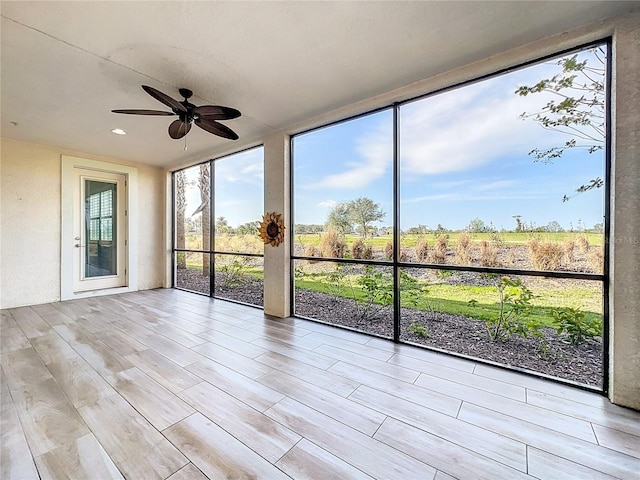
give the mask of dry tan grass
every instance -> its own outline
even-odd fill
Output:
[[[304,255],[308,257],[311,257],[320,256],[320,253],[318,249],[313,245],[307,245],[305,248]],[[317,263],[314,261],[308,260],[307,263],[310,264]]]
[[[456,263],[460,265],[466,265],[470,264],[470,256],[471,236],[468,232],[464,232],[459,233],[457,238],[456,253]]]
[[[430,258],[432,263],[439,264],[444,264],[446,259],[447,250],[448,244],[448,237],[445,235],[436,235],[433,251],[430,252]]]
[[[392,260],[393,258],[393,243],[389,241],[389,242],[386,243],[384,250],[385,259],[388,260]]]
[[[488,267],[496,267],[500,265],[498,258],[498,246],[494,242],[490,242],[486,240],[482,240],[480,244],[480,265]]]
[[[416,244],[414,248],[416,257],[419,262],[426,262],[429,257],[429,252],[428,241],[425,239],[420,239]]]
[[[321,237],[320,244],[320,249],[323,257],[339,258],[343,258],[346,247],[346,243],[341,235],[335,229],[331,229]]]
[[[249,235],[235,235],[224,234],[215,236],[215,242],[216,250],[225,251],[233,251],[247,253],[263,253],[264,249],[264,245],[261,239],[256,235],[251,234]]]
[[[581,253],[586,254],[589,252],[590,248],[590,243],[588,237],[584,234],[580,234],[575,237],[575,240]]]
[[[564,250],[561,244],[554,242],[543,242],[536,238],[532,238],[528,243],[531,260],[535,269],[542,270],[557,270],[561,263],[564,254]]]
[[[566,238],[563,243],[563,246],[565,263],[569,264],[573,262],[575,259],[576,243],[575,239],[571,236]]]
[[[603,273],[604,269],[604,252],[602,248],[594,249],[587,255],[587,260],[589,264],[595,273]]]
[[[373,259],[373,250],[371,246],[366,244],[362,239],[358,239],[352,244],[351,251],[352,258],[357,259]]]

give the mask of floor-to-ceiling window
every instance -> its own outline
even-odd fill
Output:
[[[602,389],[605,359],[607,304],[608,180],[607,95],[608,45],[602,42],[395,105],[389,108],[292,137],[294,314],[393,339],[516,367]]]
[[[262,243],[258,236],[258,225],[262,215],[264,183],[263,148],[258,147],[173,172],[174,198],[174,287],[258,306],[263,306],[263,264]]]
[[[293,238],[293,260],[295,291],[295,314],[349,327],[393,339],[393,302],[394,296],[392,259],[393,215],[393,109],[385,109],[370,114],[296,136],[292,140],[294,165]]]

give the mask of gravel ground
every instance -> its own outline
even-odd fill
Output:
[[[262,280],[250,277],[242,277],[237,285],[228,287],[220,287],[223,283],[222,278],[222,274],[216,273],[215,278],[216,289],[214,294],[218,297],[253,305],[263,307],[263,284]],[[202,275],[199,270],[190,269],[180,270],[176,282],[177,287],[186,289],[202,293],[209,294],[210,285],[209,278]]]
[[[558,335],[552,329],[544,329],[544,342],[549,346],[545,352],[541,350],[542,339],[513,336],[506,342],[488,340],[484,323],[464,317],[437,312],[419,311],[405,308],[402,312],[401,325],[401,340],[407,342],[436,348],[540,373],[588,385],[602,387],[602,340],[598,338],[577,346],[568,344],[563,337]],[[295,315],[317,319],[383,337],[391,338],[393,334],[393,318],[391,309],[387,307],[381,308],[373,318],[363,321],[358,318],[358,306],[351,300],[311,291],[297,290],[295,298]],[[263,306],[263,284],[261,280],[244,277],[241,283],[233,287],[216,289],[216,296],[255,305]],[[209,292],[209,281],[197,271],[187,270],[180,273],[177,286],[205,293]],[[423,326],[427,333],[426,337],[411,332],[409,328],[412,324]]]

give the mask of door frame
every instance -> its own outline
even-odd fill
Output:
[[[76,251],[74,258],[75,285],[74,292],[121,287],[128,285],[127,274],[127,246],[128,234],[126,226],[127,212],[127,177],[122,174],[108,173],[103,171],[89,170],[77,168],[74,173],[76,188],[80,188],[80,195],[75,194],[74,217],[75,227],[76,227],[74,240]],[[116,252],[115,273],[103,276],[87,276],[87,255],[90,249],[90,240],[87,236],[87,181],[97,181],[103,184],[115,186],[115,210],[111,218],[115,219],[113,243]],[[101,231],[101,227],[97,230]]]
[[[66,300],[118,293],[124,293],[138,290],[138,221],[138,207],[137,168],[105,162],[64,155],[62,155],[61,212],[61,300]],[[127,286],[92,290],[78,292],[74,292],[74,278],[76,274],[73,260],[75,252],[74,229],[74,198],[77,193],[74,171],[76,168],[101,172],[121,174],[125,176],[127,183],[125,199],[127,214],[125,221],[128,240],[125,252],[127,269]]]

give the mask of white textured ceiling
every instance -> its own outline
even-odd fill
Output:
[[[229,141],[194,127],[187,136],[188,148],[185,152],[183,140],[171,140],[166,132],[172,117],[143,117],[110,113],[117,108],[166,109],[141,89],[142,84],[150,85],[179,100],[178,87],[193,89],[192,103],[224,105],[240,109],[243,117],[225,122],[240,135],[239,146],[304,120],[571,28],[636,9],[639,2],[598,1],[504,2],[381,2],[245,2],[199,1],[55,2],[1,1],[1,136],[83,152],[168,167],[229,148]],[[110,132],[117,126],[129,132],[125,137]]]

